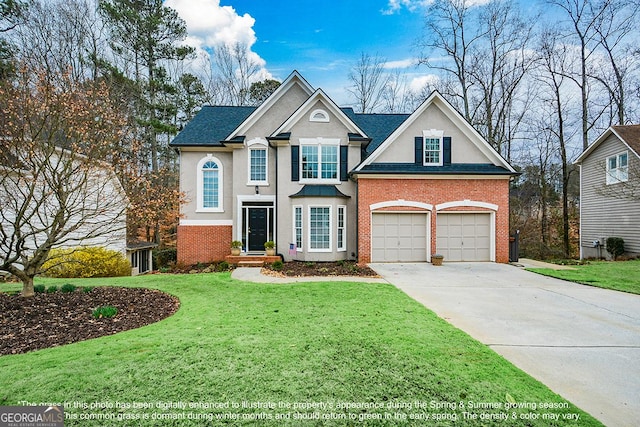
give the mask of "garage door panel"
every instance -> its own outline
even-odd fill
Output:
[[[427,213],[400,213],[388,212],[386,213],[373,213],[372,218],[372,262],[395,262],[426,261],[427,243]]]
[[[436,240],[437,252],[443,255],[445,260],[452,261],[489,261],[491,257],[490,249],[492,240],[490,235],[491,227],[491,215],[487,213],[440,213],[435,220],[437,221]]]

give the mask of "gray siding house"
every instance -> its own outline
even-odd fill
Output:
[[[626,254],[640,256],[640,125],[629,125],[625,126],[612,126],[583,152],[576,161],[580,168],[580,258],[611,258],[605,247],[607,237],[619,237],[624,239]]]

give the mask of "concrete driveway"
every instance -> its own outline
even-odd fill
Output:
[[[640,296],[580,285],[538,275],[510,265],[487,263],[446,263],[439,268],[426,263],[406,264],[374,264],[369,265],[387,280],[452,324],[488,346],[568,400],[610,426],[636,426],[640,417]]]

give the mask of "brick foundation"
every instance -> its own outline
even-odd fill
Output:
[[[180,225],[177,231],[177,261],[181,264],[191,265],[200,262],[205,263],[224,260],[226,256],[230,254],[231,243],[232,239],[232,226],[188,226]]]
[[[431,213],[431,254],[436,253],[436,233],[437,213],[434,206],[447,202],[467,200],[494,204],[499,207],[496,213],[496,234],[495,239],[496,249],[495,260],[500,263],[508,263],[509,259],[509,179],[358,179],[358,257],[359,263],[367,263],[371,261],[371,217],[370,204],[388,201],[405,200],[425,203],[433,205]],[[481,211],[486,209],[474,207],[455,207],[445,211]],[[388,210],[416,210],[412,208],[396,208]]]

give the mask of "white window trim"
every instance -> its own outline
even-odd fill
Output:
[[[269,186],[269,154],[268,145],[267,141],[262,138],[255,138],[247,142],[248,151],[247,152],[247,186]],[[253,150],[265,150],[265,180],[251,180],[251,155]]]
[[[606,159],[606,185],[611,185],[628,181],[628,177],[629,159],[628,150],[608,157]],[[627,160],[627,164],[624,168],[619,166],[621,156],[626,156]],[[616,161],[616,169],[610,169],[610,159],[615,157]],[[624,174],[624,176],[620,175]]]
[[[423,140],[422,144],[423,152],[423,166],[443,166],[443,144],[444,130],[429,129],[431,130],[423,130]],[[439,140],[439,162],[429,162],[429,163],[425,161],[426,151],[426,139],[433,139],[436,138]]]
[[[311,122],[317,122],[327,123],[331,122],[329,116],[325,110],[319,109],[315,109],[317,110],[312,111],[310,115],[309,120]]]
[[[333,244],[333,222],[332,205],[315,205],[313,206],[308,206],[308,216],[307,225],[308,235],[307,252],[323,252],[325,253],[332,252]],[[312,248],[311,241],[311,208],[328,208],[329,212],[329,248],[324,248],[316,249]]]
[[[315,184],[341,184],[340,177],[340,148],[339,148],[341,140],[338,138],[325,138],[320,137],[316,138],[300,138],[299,169],[299,182],[302,184],[314,183]],[[303,178],[303,163],[302,159],[303,153],[302,145],[307,146],[316,146],[318,151],[318,176],[321,176],[322,172],[322,159],[321,146],[337,146],[337,158],[336,179],[310,178]]]
[[[340,240],[338,237],[342,231],[342,242],[343,246],[337,246],[337,252],[345,252],[347,249],[347,230],[346,205],[337,205],[336,222],[336,246]],[[340,210],[342,210],[343,225],[340,227],[339,219],[340,215]]]
[[[304,244],[304,222],[303,205],[293,205],[292,229],[293,243],[296,244],[296,248],[297,252],[302,252]],[[296,210],[299,209],[301,218],[300,231],[300,236],[301,246],[297,246],[297,238],[296,231],[297,233],[296,220]]]
[[[206,154],[208,155],[200,160],[197,165],[197,202],[196,213],[220,212],[224,212],[224,205],[223,207],[224,196],[223,192],[224,186],[224,178],[222,162],[211,154]],[[216,163],[218,167],[218,207],[204,207],[204,196],[203,173],[203,165],[208,162],[212,161]]]

